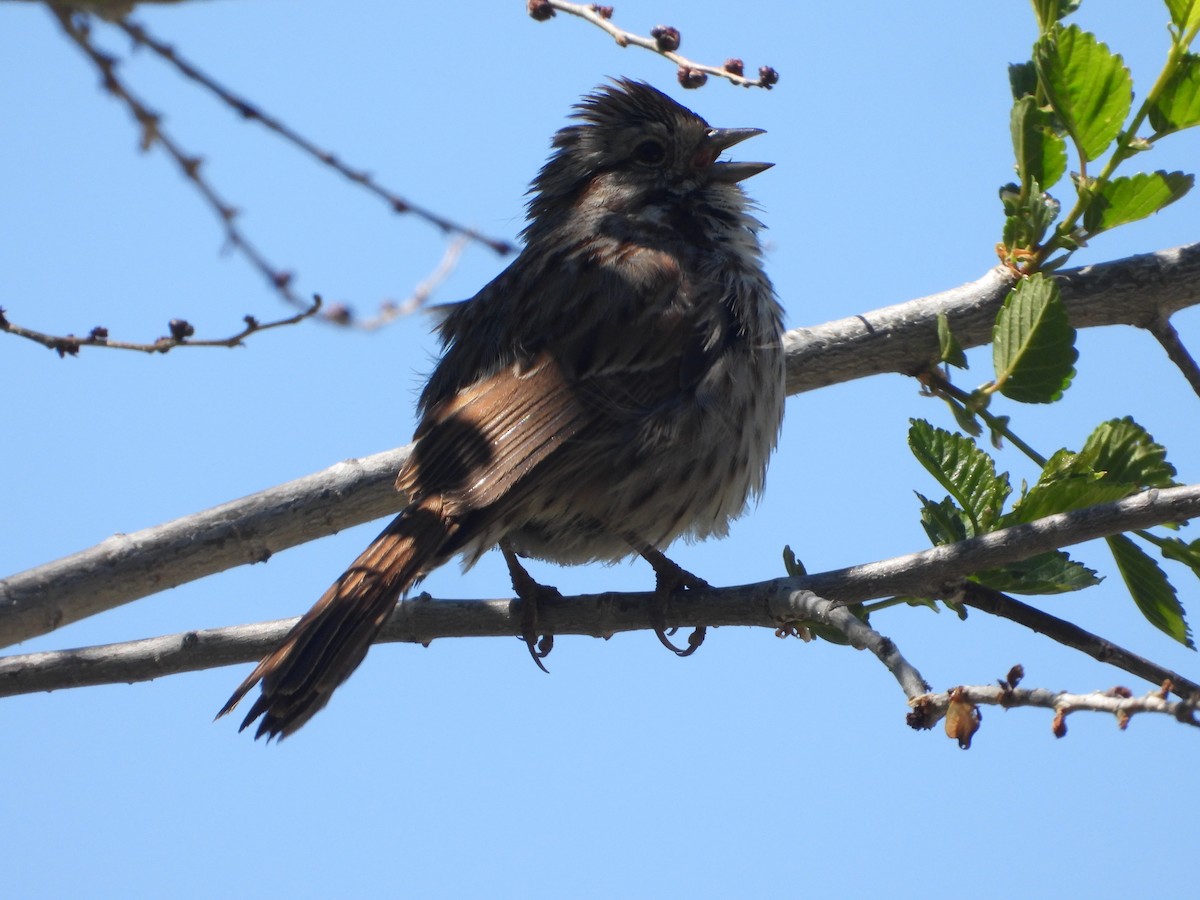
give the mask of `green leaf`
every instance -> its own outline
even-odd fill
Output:
[[[973,536],[973,526],[967,514],[956,506],[951,498],[947,497],[937,504],[919,493],[915,492],[922,505],[921,516],[921,523],[932,544],[938,546],[955,543]]]
[[[1033,0],[1039,23],[1048,23],[1063,18],[1077,10],[1083,0]]]
[[[1100,579],[1093,570],[1074,561],[1065,552],[1054,550],[999,568],[977,573],[971,579],[999,591],[1022,594],[1054,594],[1079,590],[1099,583]]]
[[[1132,485],[1138,487],[1169,487],[1175,485],[1176,470],[1166,459],[1166,449],[1130,417],[1105,421],[1091,433],[1079,455],[1079,462],[1093,471],[1101,474],[1105,481]]]
[[[1093,197],[1085,212],[1084,227],[1093,234],[1146,217],[1158,211],[1186,194],[1193,186],[1194,176],[1177,171],[1171,173],[1157,171],[1153,173],[1141,173],[1126,177],[1116,177],[1107,182],[1098,194]]]
[[[964,350],[952,333],[949,326],[948,317],[943,313],[939,312],[937,316],[937,328],[939,343],[939,353],[940,361],[949,365],[964,369],[968,368],[967,362]]]
[[[1189,543],[1177,538],[1165,539],[1160,546],[1160,550],[1164,558],[1180,562],[1188,567],[1200,578],[1200,539],[1193,540]]]
[[[795,557],[794,553],[789,545],[785,545],[783,552],[783,559],[786,573],[790,577],[802,577],[808,574],[802,562]]]
[[[1162,135],[1200,124],[1200,56],[1189,52],[1180,58],[1178,67],[1167,82],[1158,98],[1149,111],[1150,122],[1156,134]]]
[[[1005,246],[1010,248],[1023,247],[1027,248],[1039,245],[1046,231],[1053,223],[1060,211],[1060,203],[1050,195],[1040,190],[1040,184],[1035,180],[1030,185],[1026,196],[1022,199],[1019,186],[1007,185],[1001,189],[1000,195],[1007,217],[1003,237]]]
[[[1038,107],[1033,96],[1025,96],[1014,103],[1010,119],[1010,127],[1018,175],[1022,185],[1032,187],[1035,183],[1043,188],[1051,187],[1060,180],[1066,170],[1067,158],[1065,141],[1052,130],[1050,116]]]
[[[1172,22],[1180,31],[1185,31],[1190,27],[1200,25],[1200,0],[1166,0],[1166,4],[1169,10]]]
[[[982,428],[974,411],[951,398],[945,398],[958,426],[971,437],[978,437],[982,435]]]
[[[1188,647],[1194,649],[1182,607],[1177,598],[1175,590],[1157,563],[1143,550],[1131,540],[1123,535],[1115,535],[1106,539],[1113,554],[1120,572],[1138,608],[1150,623],[1171,637]]]
[[[1036,95],[1038,80],[1036,66],[1031,60],[1023,63],[1009,65],[1008,70],[1010,86],[1014,101],[1018,100],[1025,96]]]
[[[1043,86],[1056,113],[1086,161],[1098,158],[1118,135],[1132,105],[1132,80],[1120,56],[1112,53],[1091,34],[1073,25],[1043,36],[1034,47],[1034,60]]]
[[[1007,475],[996,476],[993,460],[969,438],[937,428],[922,420],[910,420],[909,445],[915,457],[953,497],[969,517],[972,525],[972,534],[982,534],[990,529],[999,516],[1004,502],[1011,490]]]
[[[1099,475],[1080,473],[1063,478],[1035,484],[1014,508],[1011,514],[1004,519],[1004,525],[1023,523],[1047,516],[1118,500],[1135,493],[1136,489],[1133,485],[1104,482]]]
[[[1075,330],[1071,327],[1057,287],[1052,279],[1037,273],[1019,282],[1005,300],[993,330],[993,358],[998,388],[1003,395],[1018,402],[1047,403],[1059,399],[1074,375],[1073,365],[1078,355],[1074,347]]]

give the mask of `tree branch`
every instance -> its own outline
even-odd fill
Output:
[[[401,510],[407,499],[392,488],[395,475],[412,445],[337,464],[319,472],[214,508],[127,535],[114,536],[89,549],[0,580],[0,646],[15,643],[122,604],[242,564],[264,561],[274,553]],[[789,394],[886,372],[910,373],[927,367],[937,354],[936,313],[944,311],[964,348],[990,342],[992,321],[1009,288],[1008,278],[998,269],[960,288],[820,326],[793,330],[785,336]],[[1198,244],[1064,272],[1059,278],[1075,327],[1126,324],[1141,326],[1200,301],[1200,248]]]
[[[1118,727],[1124,730],[1133,714],[1142,712],[1166,714],[1185,724],[1200,726],[1195,717],[1197,703],[1195,699],[1168,701],[1162,689],[1140,697],[1133,697],[1128,689],[1120,688],[1081,694],[1043,689],[1010,688],[1005,685],[987,686],[961,686],[946,692],[921,696],[910,702],[915,712],[910,715],[910,724],[917,729],[931,728],[946,715],[952,704],[956,702],[978,705],[993,705],[1005,708],[1034,707],[1054,710],[1056,714],[1052,724],[1052,731],[1056,737],[1066,736],[1065,716],[1073,712],[1084,711],[1108,713],[1116,716]]]
[[[1114,503],[1055,515],[965,541],[883,561],[797,578],[783,578],[744,586],[692,591],[663,612],[656,593],[605,594],[547,599],[539,610],[539,625],[546,633],[609,637],[620,632],[668,627],[731,626],[787,627],[814,621],[839,629],[855,647],[870,649],[891,671],[910,701],[929,690],[923,678],[901,655],[893,643],[856,618],[845,606],[884,596],[937,596],[971,573],[1121,531],[1200,516],[1200,485],[1149,491]],[[103,683],[146,680],[168,674],[255,660],[276,644],[297,619],[190,632],[105,646],[0,658],[0,695]],[[444,637],[520,636],[524,624],[516,600],[435,600],[423,595],[401,601],[379,640],[425,643]],[[1156,684],[1171,677],[1179,693],[1200,696],[1200,686],[1160,669],[1147,674]],[[1119,664],[1121,656],[1105,660]]]
[[[530,16],[537,21],[547,21],[559,11],[584,19],[609,34],[620,47],[636,46],[661,55],[678,66],[678,80],[683,87],[691,89],[702,87],[710,75],[728,80],[735,85],[771,89],[779,80],[778,72],[769,66],[761,66],[758,79],[745,78],[744,65],[741,59],[728,59],[721,68],[696,62],[677,53],[681,40],[679,29],[669,26],[655,26],[648,38],[621,28],[610,22],[615,8],[597,4],[575,3],[568,0],[528,0],[527,9]]]

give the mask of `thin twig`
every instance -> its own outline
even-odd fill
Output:
[[[221,223],[227,241],[260,272],[279,296],[295,307],[306,309],[310,306],[291,289],[293,274],[275,268],[247,238],[236,224],[238,210],[224,200],[201,174],[202,157],[187,154],[161,127],[161,115],[152,110],[133,94],[116,75],[117,59],[96,49],[91,42],[87,25],[78,23],[73,12],[58,4],[50,3],[50,10],[68,36],[95,66],[100,75],[104,89],[124,104],[142,129],[141,146],[144,151],[157,144],[167,152],[187,180],[193,185]]]
[[[242,330],[226,338],[212,339],[192,339],[193,326],[185,320],[175,319],[169,323],[171,334],[149,343],[141,343],[110,339],[107,327],[96,326],[84,338],[70,334],[63,336],[52,335],[11,323],[0,307],[0,330],[33,341],[57,352],[60,357],[76,356],[84,346],[164,354],[177,347],[242,347],[244,339],[258,332],[296,324],[315,315],[322,307],[321,297],[315,295],[308,309],[289,317],[264,323],[249,314],[242,318],[245,324]]]
[[[1200,366],[1183,343],[1176,329],[1166,316],[1158,316],[1151,321],[1147,328],[1160,343],[1173,363],[1177,366],[1196,394],[1200,396]]]
[[[380,311],[374,317],[355,321],[356,327],[365,330],[373,330],[383,327],[398,318],[409,315],[425,307],[433,293],[455,269],[467,242],[466,235],[459,235],[448,242],[443,256],[432,272],[416,286],[410,296],[401,302],[387,301],[381,305]]]
[[[1169,678],[1179,689],[1181,695],[1200,699],[1200,685],[1137,654],[1068,622],[983,585],[965,581],[959,594],[954,598],[965,605],[989,614],[1008,619],[1046,636],[1063,645],[1079,651],[1101,662],[1109,664],[1152,683],[1160,683]]]
[[[354,168],[343,162],[332,152],[322,148],[287,125],[220,83],[179,54],[174,47],[159,40],[147,32],[144,26],[124,20],[113,23],[129,36],[134,43],[148,48],[175,68],[180,74],[205,88],[245,119],[257,122],[313,158],[384,201],[397,214],[413,214],[447,233],[481,243],[500,255],[515,253],[515,246],[510,242],[485,235],[470,227],[460,224],[412,202],[379,184],[368,171]]]
[[[736,85],[769,89],[777,83],[779,76],[775,69],[768,66],[760,67],[758,79],[745,78],[741,59],[731,59],[719,67],[695,62],[675,52],[681,43],[679,30],[669,26],[657,26],[648,38],[622,29],[610,22],[614,7],[595,4],[572,3],[565,0],[528,0],[527,8],[531,17],[539,21],[545,21],[559,11],[584,19],[606,32],[622,47],[633,45],[659,54],[677,65],[680,84],[686,88],[697,88],[703,85],[709,75],[725,79]]]

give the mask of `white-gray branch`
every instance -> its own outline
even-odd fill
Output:
[[[392,488],[393,477],[410,450],[409,446],[338,464],[318,473],[177,520],[129,534],[118,534],[87,550],[0,580],[0,646],[7,646],[139,598],[243,564],[266,561],[273,553],[399,511],[406,499]],[[945,312],[960,343],[967,348],[990,342],[993,319],[1012,282],[1009,273],[995,268],[978,281],[948,291],[816,327],[795,329],[786,335],[789,394],[887,372],[909,374],[926,368],[937,355],[936,315]],[[1064,272],[1058,277],[1075,327],[1122,324],[1144,327],[1200,300],[1200,245],[1196,244]]]
[[[969,540],[896,558],[813,575],[689,593],[666,611],[665,624],[671,627],[722,626],[756,626],[772,628],[813,621],[839,629],[854,647],[869,649],[888,667],[910,700],[929,690],[923,679],[888,640],[852,615],[843,605],[889,596],[939,596],[968,574],[1107,535],[1200,516],[1200,485],[1147,491],[1122,501],[1051,516]],[[143,681],[166,675],[255,660],[274,647],[296,620],[286,620],[191,632],[103,646],[0,658],[0,696],[105,683]],[[437,638],[520,635],[522,625],[521,611],[515,600],[434,600],[424,595],[401,601],[379,640],[427,643]],[[556,635],[576,634],[607,638],[619,632],[653,629],[663,621],[653,593],[605,594],[548,599],[539,610],[539,630]]]

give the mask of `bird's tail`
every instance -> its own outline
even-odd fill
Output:
[[[265,657],[235,691],[216,717],[227,715],[254,686],[261,683],[261,693],[245,717],[240,731],[262,716],[255,735],[282,738],[296,731],[327,703],[333,692],[364,659],[371,643],[389,617],[399,596],[442,560],[443,550],[455,526],[428,500],[404,511],[383,531],[289,632],[278,648]]]

